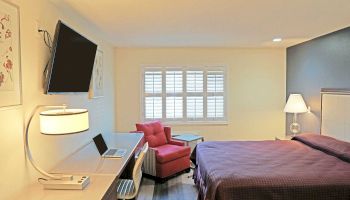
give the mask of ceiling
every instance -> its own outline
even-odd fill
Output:
[[[96,25],[116,47],[287,47],[345,27],[350,26],[350,0],[223,0],[55,0],[59,3],[69,7]],[[282,37],[284,41],[277,43],[271,42],[274,37]]]

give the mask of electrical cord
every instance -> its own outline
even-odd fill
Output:
[[[47,30],[41,29],[39,29],[38,32],[43,34],[43,37],[45,45],[49,48],[50,53],[52,53],[52,39],[50,34]],[[47,78],[47,73],[49,62],[50,61],[48,61],[43,72],[45,78],[46,76]]]
[[[41,29],[38,30],[39,33],[43,33],[44,42],[47,47],[49,48],[50,52],[52,52],[52,39],[50,34],[47,30]]]

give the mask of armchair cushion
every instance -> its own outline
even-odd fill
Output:
[[[167,144],[167,140],[166,136],[164,132],[164,129],[162,125],[159,121],[155,121],[153,122],[138,124],[140,123],[136,124],[137,131],[141,131],[144,132],[144,137],[147,142],[148,142],[150,147],[155,147]]]
[[[153,148],[156,149],[156,158],[157,162],[162,163],[164,163],[181,158],[182,157],[189,156],[190,154],[190,147],[188,147],[180,146],[168,144],[160,146]]]

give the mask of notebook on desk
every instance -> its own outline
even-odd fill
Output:
[[[117,148],[109,149],[107,146],[103,138],[102,134],[99,134],[93,138],[93,140],[101,156],[105,158],[120,158],[124,156],[128,150],[124,149]]]

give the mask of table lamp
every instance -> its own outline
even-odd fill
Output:
[[[290,94],[284,109],[284,112],[288,113],[292,113],[294,114],[293,119],[293,121],[290,126],[290,130],[293,134],[294,135],[300,132],[300,126],[297,122],[297,114],[300,113],[304,113],[309,111],[309,109],[307,108],[303,98],[301,94]]]
[[[58,174],[51,174],[40,168],[34,160],[31,153],[29,146],[29,128],[33,118],[36,113],[40,108],[45,108],[49,110],[40,112],[39,116],[40,126],[40,133],[47,135],[61,135],[77,133],[85,131],[89,129],[89,122],[88,111],[85,109],[67,109],[67,105],[56,106],[52,106],[40,105],[35,108],[32,112],[29,119],[25,129],[24,142],[25,150],[27,158],[36,170],[47,178],[39,178],[38,181],[43,185],[45,189],[83,189],[89,184],[90,180],[88,176],[78,176]]]

